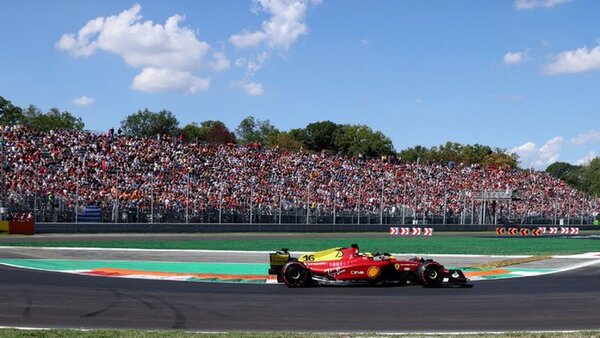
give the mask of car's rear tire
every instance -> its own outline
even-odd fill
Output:
[[[310,272],[308,268],[302,263],[297,261],[291,261],[284,266],[282,271],[282,275],[284,283],[289,287],[303,287],[309,284],[310,278]]]
[[[442,285],[444,277],[444,269],[439,263],[433,262],[427,262],[419,267],[417,270],[417,275],[420,283],[425,287],[439,287]]]

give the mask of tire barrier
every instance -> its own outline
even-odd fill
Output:
[[[519,228],[512,228],[496,227],[496,235],[501,236],[507,235],[510,236],[517,236],[528,237],[526,236],[539,237],[547,234],[550,235],[555,235],[559,234],[564,235],[579,235],[579,227],[555,227]]]
[[[397,236],[432,236],[433,232],[433,228],[408,227],[390,227],[390,235]]]

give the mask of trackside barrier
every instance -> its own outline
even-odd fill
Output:
[[[4,232],[8,233],[9,231],[9,222],[7,221],[0,221],[0,232]]]
[[[561,234],[562,235],[579,235],[579,227],[555,227],[519,228],[511,228],[497,227],[496,230],[496,235],[501,236],[506,235],[513,236],[517,236],[517,235],[525,237],[528,236],[538,237],[546,234],[551,235]]]
[[[258,232],[280,233],[285,232],[301,233],[312,232],[318,233],[325,232],[389,232],[391,224],[307,224],[285,223],[280,224],[270,223],[181,223],[61,223],[35,222],[35,234],[64,233],[190,233],[224,233],[241,232],[245,233]],[[462,231],[476,232],[481,231],[493,231],[499,226],[495,225],[488,225],[430,224],[427,228],[433,228],[435,232]],[[600,227],[593,225],[578,226],[580,230],[600,231]]]
[[[433,232],[433,228],[408,227],[390,227],[390,235],[397,236],[432,236]]]
[[[33,235],[35,232],[35,222],[32,220],[13,220],[9,221],[9,234],[16,234]]]

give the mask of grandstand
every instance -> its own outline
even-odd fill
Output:
[[[4,165],[2,175],[2,205],[14,211],[32,211],[37,221],[174,222],[366,223],[521,223],[531,222],[555,224],[561,219],[569,223],[592,223],[599,211],[598,199],[587,196],[545,173],[501,167],[482,167],[478,165],[411,163],[381,159],[350,158],[302,151],[298,152],[253,146],[189,143],[170,137],[139,138],[70,130],[37,131],[23,126],[2,127]]]

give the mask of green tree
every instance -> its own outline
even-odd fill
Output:
[[[308,138],[308,136],[305,129],[303,128],[296,128],[288,131],[289,136],[295,140],[301,142],[306,145]]]
[[[446,163],[450,161],[461,162],[461,153],[464,146],[459,143],[453,142],[448,142],[444,145],[439,147],[440,159],[442,163]]]
[[[13,105],[10,101],[1,96],[0,97],[0,125],[13,125],[20,124],[24,122],[24,116],[21,108]]]
[[[195,140],[205,142],[207,141],[207,136],[209,132],[216,124],[220,124],[224,126],[224,124],[220,121],[208,120],[200,123],[194,122],[185,126],[181,129],[181,132],[187,140]]]
[[[403,161],[410,162],[416,162],[418,158],[422,161],[427,161],[428,159],[428,150],[427,148],[423,146],[418,145],[416,146],[405,149],[401,151],[397,154],[399,158]]]
[[[29,106],[24,114],[29,125],[34,128],[45,131],[60,129],[67,129],[82,130],[85,126],[81,118],[73,116],[72,114],[66,111],[61,112],[58,108],[53,108],[45,114],[41,113],[41,111],[34,106]]]
[[[487,165],[493,165],[505,167],[508,166],[513,168],[517,167],[518,157],[516,154],[512,154],[508,153],[498,150],[488,155],[483,159],[482,164]]]
[[[335,146],[336,150],[340,151],[349,156],[356,156],[375,157],[394,154],[392,142],[389,138],[379,131],[375,132],[372,129],[365,125],[340,125],[335,134]]]
[[[582,185],[582,189],[589,194],[595,196],[600,196],[600,157],[596,157],[587,165],[583,168],[583,172],[581,181]]]
[[[335,150],[335,136],[339,126],[335,123],[330,121],[323,121],[319,122],[308,124],[304,130],[305,131],[304,138],[305,136],[304,142],[309,149],[314,151],[329,150]]]
[[[274,133],[279,133],[278,129],[271,124],[269,120],[262,120],[256,119],[252,116],[249,116],[241,121],[235,133],[242,144],[253,143],[257,142],[265,144],[268,136]]]
[[[143,136],[148,137],[161,134],[162,135],[176,135],[179,131],[178,127],[179,123],[177,119],[170,111],[162,110],[158,113],[150,111],[147,108],[142,111],[141,110],[134,114],[127,116],[126,119],[121,122],[121,128],[125,134],[136,136]]]
[[[556,178],[564,180],[566,183],[575,188],[585,190],[585,188],[582,184],[583,177],[584,173],[584,169],[582,166],[574,165],[564,162],[555,162],[546,168],[546,172],[552,176]]]
[[[278,133],[273,133],[268,136],[266,141],[266,145],[272,148],[280,148],[289,150],[298,151],[306,148],[306,145],[296,139],[288,132],[280,132]]]
[[[184,136],[186,140],[191,141],[206,141],[206,132],[203,132],[200,126],[195,122],[194,122],[184,126],[180,131]]]

